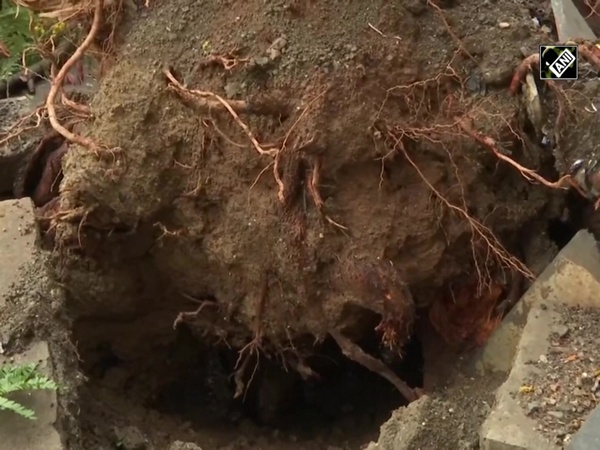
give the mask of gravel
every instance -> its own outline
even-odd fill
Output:
[[[596,406],[600,397],[600,343],[597,333],[600,323],[600,311],[591,309],[571,308],[564,307],[561,313],[561,323],[557,323],[553,328],[551,347],[546,354],[540,355],[539,359],[530,363],[536,367],[536,372],[520,390],[519,401],[526,414],[537,421],[539,430],[558,445],[564,445],[581,426],[588,415]]]

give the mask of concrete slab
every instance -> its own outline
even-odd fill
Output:
[[[600,307],[600,253],[594,238],[586,231],[580,231],[538,278],[486,346],[481,361],[481,370],[505,370],[512,365],[507,379],[497,392],[495,405],[480,431],[480,446],[482,450],[537,450],[542,448],[548,450],[559,448],[546,440],[536,429],[536,423],[527,417],[515,397],[519,389],[536,369],[528,362],[537,360],[539,356],[546,353],[549,347],[553,324],[560,316],[557,309],[559,305]],[[516,350],[511,351],[507,346]]]
[[[57,402],[56,393],[52,391],[36,391],[29,393],[18,393],[11,398],[36,412],[37,420],[33,421],[22,417],[8,411],[0,411],[0,448],[8,450],[62,450],[66,448],[62,445],[60,436],[54,426],[57,418]],[[10,359],[0,356],[0,364],[11,363],[39,363],[40,370],[49,375],[50,361],[48,346],[45,342],[38,342],[30,347],[27,351]]]
[[[587,450],[600,448],[600,407],[597,407],[589,416],[581,428],[573,437],[566,447],[566,450]]]
[[[559,39],[560,42],[564,42],[578,38],[592,41],[596,41],[596,36],[589,25],[571,0],[551,0],[551,3],[553,11]],[[578,3],[582,3],[580,0]]]
[[[0,268],[0,310],[2,309],[11,290],[11,285],[18,281],[21,268],[34,262],[35,254],[35,249],[38,237],[38,231],[34,219],[33,204],[29,198],[0,202]]]
[[[381,426],[379,439],[377,443],[370,443],[366,450],[414,450],[413,440],[418,437],[420,431],[423,426],[425,418],[430,401],[429,397],[425,396],[407,406],[394,411],[391,418]]]

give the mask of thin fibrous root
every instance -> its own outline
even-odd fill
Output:
[[[173,329],[177,329],[180,324],[188,322],[198,317],[202,311],[206,307],[219,307],[218,303],[209,300],[200,301],[200,306],[196,310],[187,312],[180,312],[174,321],[173,325]]]
[[[467,119],[458,120],[458,126],[468,135],[482,145],[492,151],[497,158],[509,164],[518,170],[524,178],[531,182],[536,181],[544,186],[556,189],[567,189],[571,178],[569,175],[565,175],[555,182],[548,181],[533,170],[525,167],[515,161],[511,158],[503,154],[499,149],[494,139],[479,132],[474,129],[471,124],[467,123]]]
[[[505,267],[509,267],[522,274],[529,279],[534,279],[532,272],[517,258],[511,255],[497,239],[490,229],[474,218],[470,216],[466,210],[452,203],[435,188],[408,154],[401,142],[398,142],[398,148],[406,160],[415,170],[434,195],[438,199],[450,210],[463,217],[469,224],[473,237],[477,237],[481,238],[487,247],[497,257],[499,262]]]

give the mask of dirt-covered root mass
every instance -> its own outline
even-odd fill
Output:
[[[53,216],[59,277],[69,292],[77,342],[88,372],[102,381],[108,366],[135,368],[137,382],[131,394],[151,402],[153,393],[165,391],[184,371],[191,382],[208,374],[208,353],[216,351],[220,367],[234,374],[228,392],[242,398],[254,383],[259,416],[277,415],[279,401],[291,399],[299,378],[307,383],[336,374],[318,356],[340,354],[389,381],[409,399],[415,393],[400,380],[408,375],[394,369],[413,334],[416,318],[427,319],[452,343],[483,342],[500,316],[497,305],[532,275],[523,260],[542,229],[563,213],[564,193],[528,181],[515,167],[500,160],[509,157],[549,179],[556,180],[555,155],[538,145],[539,140],[519,96],[509,96],[506,88],[525,42],[533,48],[548,38],[532,28],[529,15],[518,4],[506,3],[501,13],[514,24],[509,30],[493,25],[500,11],[468,0],[448,9],[413,1],[338,2],[180,1],[158,3],[133,22],[120,58],[105,78],[92,106],[94,120],[87,129],[90,138],[104,146],[99,154],[73,145],[65,158],[59,206]],[[175,369],[165,374],[163,355]],[[261,379],[274,388],[261,391]],[[107,384],[130,385],[121,378]],[[189,361],[198,361],[198,372],[190,368]]]

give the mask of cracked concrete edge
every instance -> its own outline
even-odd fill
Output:
[[[600,289],[600,254],[594,238],[586,231],[580,231],[558,255],[525,294],[516,309],[499,329],[499,335],[489,341],[484,354],[489,358],[481,360],[487,371],[495,366],[496,370],[503,370],[512,365],[507,379],[497,392],[495,405],[480,430],[480,446],[482,450],[536,450],[542,448],[550,450],[560,448],[548,442],[536,429],[535,421],[527,417],[515,397],[520,387],[525,384],[536,367],[528,362],[537,361],[549,349],[552,326],[560,316],[556,309],[560,305],[600,307],[600,299],[596,296]],[[517,343],[513,358],[504,360],[500,357],[490,358],[497,352],[506,358],[512,353],[504,347],[507,339]]]
[[[406,406],[393,411],[391,418],[380,427],[380,434],[377,443],[371,442],[365,450],[414,450],[413,441],[418,437],[424,422],[424,418],[432,400],[428,396],[424,396],[416,401]]]
[[[531,309],[539,295],[534,293],[539,289],[550,279],[555,276],[566,260],[583,268],[594,278],[600,282],[600,252],[596,250],[597,246],[595,239],[589,232],[582,230],[575,235],[568,245],[563,248],[541,273],[535,282],[505,318],[483,348],[478,351],[474,358],[473,375],[494,372],[501,372],[507,375],[512,369],[515,356],[522,333]],[[545,289],[540,295],[544,296]]]
[[[79,440],[79,430],[77,422],[77,386],[81,383],[76,352],[70,340],[67,326],[61,326],[61,321],[67,320],[60,312],[65,300],[63,290],[52,281],[46,266],[46,254],[38,249],[39,233],[35,222],[32,201],[28,198],[0,202],[0,294],[0,364],[8,362],[25,363],[40,363],[41,370],[53,379],[60,387],[58,392],[42,391],[15,394],[14,399],[33,409],[38,417],[37,421],[30,421],[12,413],[0,410],[0,449],[61,450],[70,442],[68,448],[80,450],[72,445]]]
[[[42,450],[63,450],[62,439],[55,426],[57,419],[57,393],[52,390],[40,390],[29,392],[19,392],[10,396],[11,399],[34,411],[36,415],[36,420],[30,420],[22,417],[10,411],[0,411],[0,440],[2,448],[13,449]],[[24,352],[9,358],[0,357],[0,365],[8,363],[15,364],[23,364],[34,363],[39,364],[39,370],[52,377],[49,348],[46,342],[40,341],[35,343]]]
[[[551,4],[553,11],[559,39],[560,42],[566,42],[573,39],[584,39],[592,42],[596,40],[596,35],[584,17],[580,13],[574,3],[570,0],[551,0]]]

